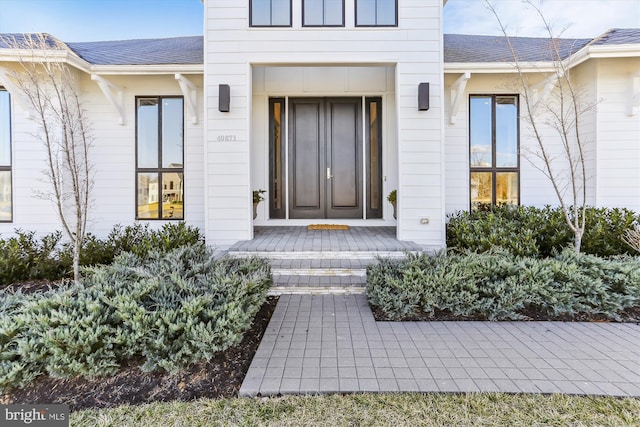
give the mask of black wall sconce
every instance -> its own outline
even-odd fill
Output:
[[[230,86],[227,84],[219,84],[219,112],[230,112]]]
[[[429,110],[429,83],[422,82],[424,83],[419,83],[418,90],[418,111],[424,111]]]

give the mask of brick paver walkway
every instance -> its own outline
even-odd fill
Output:
[[[640,397],[640,326],[636,324],[557,322],[376,322],[364,295],[282,295],[240,391],[243,396],[348,392],[475,392],[488,391],[630,396]]]

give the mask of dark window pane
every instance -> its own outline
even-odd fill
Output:
[[[517,127],[518,121],[518,116],[517,100],[515,96],[501,96],[496,98],[496,167],[518,167],[518,131]]]
[[[370,192],[369,196],[371,209],[377,209],[380,196],[379,180],[379,172],[380,168],[378,155],[379,149],[379,136],[378,132],[379,126],[377,113],[378,109],[378,106],[376,102],[371,102],[369,105],[369,140],[370,166],[369,164],[370,177],[369,188]]]
[[[155,98],[144,98],[138,100],[137,123],[137,144],[138,168],[158,168],[158,100]]]
[[[182,98],[163,98],[162,103],[162,167],[167,168],[183,168],[183,102]]]
[[[471,197],[471,207],[473,211],[484,206],[492,204],[492,172],[472,172],[471,175],[470,191]]]
[[[492,167],[492,97],[474,97],[470,97],[470,167]]]
[[[11,166],[11,128],[10,123],[11,119],[10,112],[10,98],[9,93],[5,90],[0,89],[0,166]]]
[[[137,219],[159,219],[159,214],[158,201],[159,195],[159,175],[156,173],[137,173]]]
[[[518,198],[518,172],[496,172],[496,204],[508,204],[517,205],[519,201]]]
[[[183,173],[169,173],[165,172],[162,176],[163,185],[162,204],[162,217],[168,219],[183,219]]]
[[[274,190],[272,196],[274,200],[274,208],[279,210],[283,208],[283,185],[282,180],[283,172],[282,167],[283,167],[281,159],[283,157],[282,136],[282,104],[278,102],[273,104],[273,128],[274,136],[273,134],[275,151],[274,158],[274,184],[273,188]]]

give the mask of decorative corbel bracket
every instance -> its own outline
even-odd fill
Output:
[[[630,89],[629,98],[630,96],[629,105],[629,116],[634,116],[638,114],[640,110],[640,73],[632,75],[630,81]]]
[[[471,73],[465,71],[451,86],[451,101],[452,99],[450,118],[450,124],[455,124],[457,115],[458,115],[465,94],[466,88],[468,82],[471,77]]]
[[[186,103],[189,113],[191,116],[191,122],[196,125],[198,121],[197,112],[197,87],[189,80],[183,75],[179,73],[175,73],[175,77],[180,87]]]
[[[110,82],[101,76],[92,73],[91,79],[96,82],[107,99],[115,109],[118,114],[118,121],[120,125],[125,125],[124,102],[124,89]]]
[[[21,108],[24,111],[26,118],[31,119],[32,115],[30,105],[31,105],[25,94],[13,83],[9,76],[12,72],[3,67],[0,67],[0,86],[2,86],[8,91],[12,98]]]

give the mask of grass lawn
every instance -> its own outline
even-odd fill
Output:
[[[491,393],[477,394],[365,394],[298,397],[294,396],[269,399],[247,399],[239,398],[146,404],[141,406],[123,406],[111,409],[81,411],[71,413],[71,426],[214,426],[223,425],[326,426],[496,426],[640,426],[640,399],[625,399],[555,395],[514,395]]]

